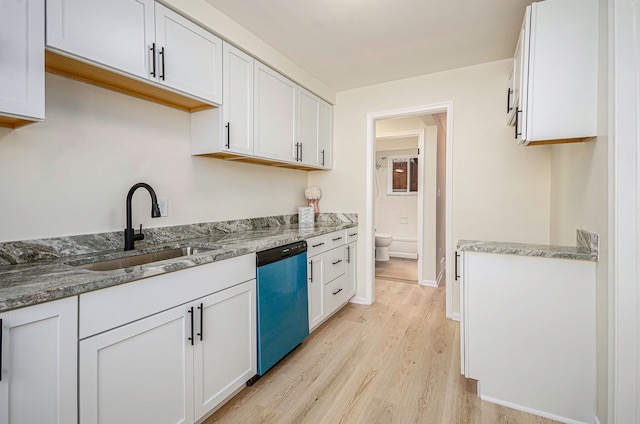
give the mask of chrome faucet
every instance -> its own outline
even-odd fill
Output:
[[[151,186],[145,183],[137,183],[129,190],[126,201],[126,215],[127,227],[124,231],[124,251],[135,250],[135,241],[142,240],[144,239],[144,235],[142,232],[142,223],[140,226],[140,230],[138,234],[135,234],[132,224],[132,218],[131,205],[134,192],[141,187],[145,188],[149,193],[151,197],[151,218],[157,218],[161,216],[159,207],[157,201],[156,193]]]

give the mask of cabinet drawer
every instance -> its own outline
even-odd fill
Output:
[[[347,282],[346,275],[344,274],[324,286],[323,292],[323,296],[325,311],[325,315],[327,316],[334,312],[338,308],[347,301]]]
[[[342,245],[346,242],[346,236],[345,230],[342,230],[310,238],[307,240],[308,248],[307,252],[307,256],[311,257],[329,250]]]
[[[346,236],[346,242],[347,244],[358,240],[358,231],[357,227],[352,227],[354,228],[349,228],[345,230]]]
[[[322,278],[324,283],[326,284],[330,282],[346,272],[346,268],[345,251],[344,247],[339,247],[323,253],[322,270]]]

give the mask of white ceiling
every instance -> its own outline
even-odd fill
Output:
[[[532,0],[245,0],[205,0],[210,4],[283,54],[306,71],[337,91],[348,89],[507,58],[513,55],[525,8]]]

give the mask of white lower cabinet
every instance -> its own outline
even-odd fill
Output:
[[[87,339],[80,342],[80,422],[84,424],[95,423],[190,423],[194,422],[193,397],[193,352],[188,340],[190,319],[187,313],[188,307],[183,305]]]
[[[596,380],[596,262],[554,258],[546,258],[463,251],[455,273],[461,278],[461,370],[465,377],[478,380],[478,395],[483,399],[550,418],[562,422],[591,423],[595,414]]]
[[[308,239],[308,279],[309,325],[310,331],[312,331],[339,309],[355,294],[355,281],[349,282],[349,275],[354,275],[356,258],[355,251],[345,245],[347,234],[344,229]],[[352,255],[348,258],[351,262],[350,264],[347,260],[348,253]],[[351,244],[355,247],[355,241]]]
[[[247,380],[256,374],[256,300],[255,255],[243,256],[88,293],[80,296],[80,332],[79,353],[79,398],[80,422],[84,424],[99,423],[185,423],[192,424],[208,414],[243,386]]]
[[[347,289],[347,295],[349,298],[355,295],[357,291],[357,269],[356,265],[357,251],[357,242],[354,241],[346,245],[346,255],[345,253],[346,261]]]
[[[80,341],[80,414],[82,423],[192,423],[205,415],[246,382],[255,372],[255,279],[192,302]]]
[[[77,422],[77,297],[73,297],[10,311],[0,314],[0,396],[0,423],[7,424],[57,423],[62,424]]]

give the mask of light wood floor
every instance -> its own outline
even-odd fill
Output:
[[[299,347],[271,370],[253,386],[246,388],[208,419],[205,424],[220,423],[346,423],[400,423],[452,424],[463,423],[539,423],[554,423],[552,421],[482,401],[475,395],[475,382],[460,376],[459,341],[459,323],[445,319],[445,289],[377,280],[376,303],[371,306],[349,304],[308,337]]]
[[[376,278],[401,282],[408,283],[418,283],[417,260],[413,259],[397,258],[392,257],[387,261],[375,261],[375,274]]]

